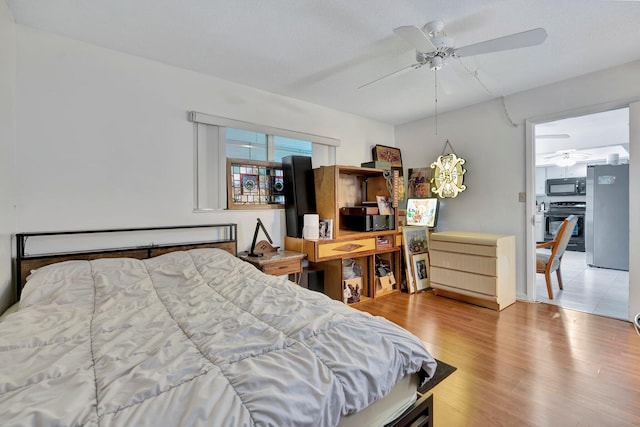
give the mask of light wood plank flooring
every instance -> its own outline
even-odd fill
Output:
[[[382,316],[409,330],[420,338],[434,357],[456,366],[458,370],[433,389],[435,427],[482,426],[640,426],[640,339],[631,323],[566,309],[549,304],[519,302],[499,312],[436,296],[428,291],[412,295],[399,293],[354,305],[358,309]]]

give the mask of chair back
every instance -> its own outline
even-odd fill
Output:
[[[555,240],[556,242],[552,249],[552,252],[550,258],[551,260],[555,257],[559,258],[563,256],[576,224],[578,219],[576,215],[571,215],[565,219],[562,224],[558,230]]]

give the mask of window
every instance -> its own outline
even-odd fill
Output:
[[[314,167],[335,164],[335,147],[340,145],[340,141],[332,138],[249,123],[196,112],[189,112],[189,120],[195,123],[196,127],[194,206],[194,211],[204,211],[214,209],[224,209],[227,205],[227,189],[226,158],[273,162],[281,162],[283,157],[294,155],[311,156]]]
[[[263,133],[225,127],[226,143],[226,157],[230,158],[281,162],[282,158],[291,155],[299,155],[312,157],[312,142],[304,140],[285,137]]]

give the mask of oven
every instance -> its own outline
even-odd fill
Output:
[[[571,215],[576,215],[577,219],[577,223],[571,232],[571,236],[566,250],[585,252],[585,219],[586,203],[579,201],[569,201],[567,202],[550,202],[549,209],[545,214],[545,241],[549,241],[553,240],[557,231],[564,220]]]

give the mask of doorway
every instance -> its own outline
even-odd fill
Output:
[[[553,240],[553,229],[561,215],[576,214],[579,218],[579,223],[573,231],[570,243],[562,260],[563,291],[558,288],[556,274],[552,274],[553,300],[548,297],[544,275],[536,274],[534,293],[535,300],[567,308],[624,320],[629,319],[629,294],[628,249],[619,253],[626,257],[627,269],[594,261],[594,236],[607,235],[601,231],[604,221],[594,221],[594,207],[603,204],[593,200],[594,185],[593,172],[608,167],[600,165],[615,165],[614,170],[625,169],[624,164],[629,164],[629,108],[625,107],[601,112],[533,124],[535,159],[535,230],[533,242]],[[591,196],[579,190],[581,182],[587,182],[588,173],[591,177]],[[546,184],[555,183],[561,184],[566,181],[573,184],[554,192]],[[620,242],[628,248],[628,215],[623,234],[627,242]],[[625,198],[628,206],[629,191],[627,184]],[[603,245],[595,245],[596,251]],[[619,199],[622,204],[625,200]]]

